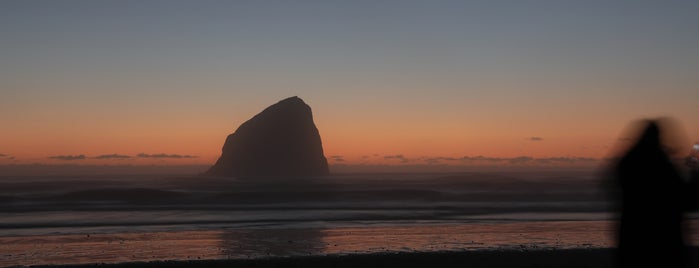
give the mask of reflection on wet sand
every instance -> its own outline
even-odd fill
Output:
[[[541,222],[489,223],[446,225],[371,226],[356,228],[307,229],[263,229],[155,232],[106,234],[77,234],[0,237],[0,266],[59,264],[103,263],[167,260],[235,259],[338,254],[357,254],[391,252],[414,252],[527,249],[604,248],[613,247],[612,231],[613,221],[546,221]]]
[[[221,252],[228,258],[252,258],[270,256],[284,256],[317,255],[322,254],[326,252],[326,244],[323,240],[324,232],[317,229],[254,229],[252,230],[237,230],[225,231],[220,233],[220,244]]]

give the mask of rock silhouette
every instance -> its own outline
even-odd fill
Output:
[[[222,149],[222,155],[217,161],[204,175],[215,176],[317,176],[329,174],[327,160],[324,155],[320,135],[313,121],[311,108],[301,99],[295,96],[282,100],[267,108],[244,123],[232,134],[228,136]]]

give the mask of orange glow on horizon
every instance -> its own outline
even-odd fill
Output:
[[[348,111],[346,107],[330,107],[326,101],[307,101],[313,108],[315,122],[321,134],[325,154],[331,164],[407,164],[384,156],[401,155],[409,159],[474,157],[479,156],[502,158],[525,156],[537,158],[560,157],[606,158],[625,127],[638,117],[621,114],[610,115],[608,110],[594,109],[581,113],[566,112],[559,115],[536,106],[525,113],[512,112],[527,107],[515,103],[507,104],[513,109],[493,110],[486,115],[474,114],[471,110],[455,111],[434,117],[438,113],[428,110],[407,110],[399,113],[386,110]],[[101,116],[71,112],[68,117],[39,113],[22,120],[11,119],[16,123],[14,127],[5,129],[0,144],[1,164],[28,164],[33,163],[66,164],[148,165],[155,164],[190,165],[211,165],[219,156],[226,136],[265,106],[261,105],[220,112],[212,117],[205,111],[198,114],[178,113],[173,115],[139,116],[133,113],[115,116],[108,120]],[[196,156],[191,158],[138,158],[139,153]],[[699,137],[699,125],[685,125],[689,137]],[[86,155],[82,160],[58,160],[50,156]],[[94,157],[111,154],[126,155],[131,158],[96,159]],[[690,116],[678,117],[679,121],[687,123]]]

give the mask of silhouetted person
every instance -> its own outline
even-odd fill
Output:
[[[687,249],[684,242],[682,221],[685,209],[688,205],[684,191],[685,185],[677,169],[673,166],[660,141],[661,131],[656,121],[649,121],[638,141],[619,161],[616,172],[616,176],[621,191],[620,196],[621,214],[618,233],[618,267],[687,267]]]

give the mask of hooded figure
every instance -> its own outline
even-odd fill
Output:
[[[677,169],[672,164],[661,143],[661,131],[656,121],[649,121],[637,143],[620,159],[616,171],[617,182],[620,189],[620,220],[618,234],[618,267],[687,267],[687,250],[684,242],[682,222],[686,204],[685,185]]]

